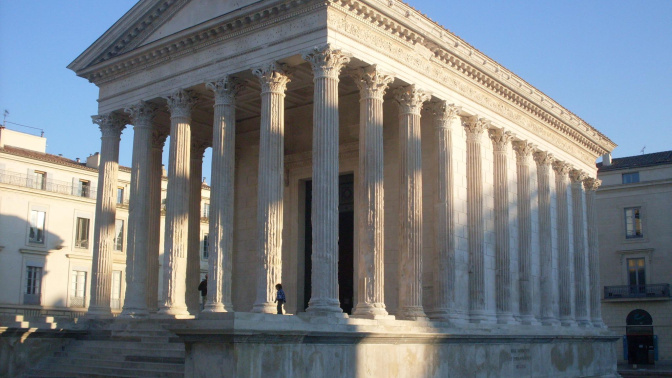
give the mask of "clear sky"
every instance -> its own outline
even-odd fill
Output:
[[[672,150],[672,0],[627,1],[619,0],[573,0],[551,1],[511,0],[409,0],[408,3],[524,79],[599,130],[619,145],[613,153],[614,157],[637,155],[646,146],[645,153]],[[9,110],[7,121],[43,129],[48,140],[47,152],[71,158],[83,158],[100,149],[100,133],[89,117],[97,113],[97,87],[65,68],[71,62],[135,4],[135,0],[0,0],[0,111]],[[120,163],[129,167],[131,162],[132,130],[128,127],[122,136]],[[7,123],[8,128],[28,132],[40,132]],[[204,176],[210,176],[209,165],[204,168]]]

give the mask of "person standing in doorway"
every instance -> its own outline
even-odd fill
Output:
[[[280,283],[277,283],[275,287],[277,291],[276,298],[275,302],[277,303],[277,314],[283,314],[283,310],[282,308],[283,304],[286,302],[286,297],[284,292]]]
[[[207,299],[207,280],[208,278],[207,273],[204,278],[201,282],[198,287],[198,289],[201,293],[202,300],[201,303],[201,310],[203,310]]]

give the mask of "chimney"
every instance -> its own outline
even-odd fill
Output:
[[[206,184],[206,177],[204,177],[206,176],[202,177],[202,184]]]
[[[76,160],[77,163],[80,163],[81,162],[79,157],[77,157]]]
[[[86,166],[90,168],[93,168],[98,169],[100,164],[100,156],[98,152],[97,152],[87,157],[86,162]]]
[[[611,153],[607,153],[602,156],[602,166],[605,167],[612,165],[612,158]]]

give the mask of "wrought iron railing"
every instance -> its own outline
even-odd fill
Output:
[[[84,308],[86,303],[86,297],[78,297],[74,296],[76,297],[70,297],[70,307],[79,308]]]
[[[648,284],[646,285],[635,285],[613,286],[604,286],[604,299],[606,300],[628,298],[670,298],[670,284]]]
[[[96,198],[96,189],[92,187],[88,186],[73,185],[72,182],[49,179],[43,180],[34,175],[23,174],[6,170],[0,170],[0,183],[16,186],[41,190],[56,193],[94,199]]]

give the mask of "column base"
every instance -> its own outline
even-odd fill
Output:
[[[315,312],[322,313],[341,313],[343,312],[341,308],[338,300],[329,300],[321,299],[315,300],[311,299],[308,304],[308,308],[306,310],[307,313]]]
[[[90,319],[108,319],[113,318],[113,316],[110,308],[108,307],[89,307],[89,308],[86,315],[85,314],[85,318]]]
[[[145,309],[137,308],[123,308],[121,313],[118,318],[129,319],[143,319],[148,317],[149,316],[149,312]]]
[[[591,319],[592,326],[596,328],[607,328],[606,324],[601,320],[603,319],[598,319],[592,318],[594,319]]]
[[[570,319],[560,319],[560,325],[564,327],[573,327],[577,326],[577,324],[574,320]]]
[[[230,304],[219,303],[215,303],[207,302],[205,305],[203,310],[201,310],[201,314],[204,313],[216,313],[233,312],[232,308],[234,307]]]
[[[163,307],[152,317],[159,319],[193,319],[196,317],[189,313],[186,306],[176,306],[172,307]]]
[[[541,324],[544,326],[560,326],[560,321],[554,317],[542,317],[540,320]]]
[[[397,320],[427,321],[429,319],[421,306],[410,306],[402,308],[397,312],[396,317]]]
[[[497,324],[497,315],[487,312],[483,310],[476,310],[470,312],[469,317],[469,322],[475,324]]]
[[[581,319],[577,319],[577,323],[579,327],[592,327],[592,323],[587,318],[583,318]]]
[[[534,316],[530,314],[525,314],[527,315],[520,315],[517,317],[519,324],[524,325],[526,325],[537,326],[541,324]]]
[[[269,302],[266,302],[262,303],[256,303],[254,304],[251,312],[256,313],[278,314],[277,313],[277,303]]]
[[[507,325],[511,325],[518,324],[518,322],[514,317],[512,313],[500,313],[496,315],[497,320],[497,324]]]
[[[377,319],[394,319],[394,316],[389,315],[385,308],[383,304],[376,303],[374,304],[358,304],[350,317],[354,318]]]

